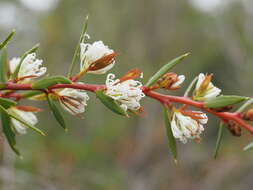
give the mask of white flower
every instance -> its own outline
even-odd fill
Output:
[[[17,117],[21,119],[25,122],[32,126],[36,125],[38,122],[38,120],[35,114],[31,112],[27,111],[23,111],[14,107],[10,107],[8,111],[13,114]],[[21,135],[26,134],[26,131],[27,127],[22,123],[13,118],[11,118],[11,121],[13,125],[14,130],[19,134]]]
[[[36,54],[34,53],[30,53],[32,54],[28,54],[24,59],[20,67],[20,69],[18,74],[18,78],[24,78],[24,81],[28,81],[32,78],[36,78],[41,76],[45,74],[47,70],[46,67],[42,67],[41,68],[43,60],[36,59]],[[20,62],[21,58],[14,58],[9,61],[10,72],[13,74],[15,71]]]
[[[102,41],[97,41],[92,44],[86,43],[81,43],[80,46],[80,61],[81,59],[80,69],[81,71],[87,69],[91,66],[95,66],[95,68],[93,69],[88,70],[89,73],[98,74],[103,74],[109,70],[114,66],[115,62],[114,56],[115,57],[116,56],[114,51],[107,46],[106,47]],[[97,62],[96,61],[100,60],[106,56],[110,56],[110,55],[112,56],[107,58],[109,59],[104,60],[107,62],[97,63],[97,65],[91,65]]]
[[[88,99],[89,101],[89,97],[86,92],[82,90],[76,89],[65,88],[59,92],[58,93],[61,106],[67,111],[72,114],[75,115],[83,113],[85,111],[85,107],[87,104]]]
[[[143,86],[141,82],[130,79],[122,82],[121,83],[119,79],[113,80],[116,76],[113,74],[109,74],[107,75],[106,84],[106,89],[107,87],[105,94],[118,101],[123,109],[126,111],[129,110],[138,110],[141,108],[140,101],[145,95],[142,91],[140,87]]]
[[[203,112],[192,111],[193,115],[194,113],[198,119],[193,119],[192,117],[183,115],[180,111],[175,111],[172,119],[171,126],[172,132],[174,137],[179,139],[179,140],[185,144],[186,142],[187,144],[187,139],[193,139],[198,140],[200,139],[200,135],[204,130],[204,129],[203,125],[207,123],[208,119],[206,115],[207,114],[201,113]]]
[[[196,85],[195,94],[195,99],[198,100],[204,101],[209,100],[216,97],[221,93],[221,89],[218,88],[213,85],[212,82],[209,81],[207,85],[202,90],[203,86],[203,82],[205,82],[206,78],[206,77],[210,77],[210,75],[208,76],[206,76],[202,73],[200,73],[198,77],[198,80]]]
[[[184,75],[180,75],[176,78],[179,79],[173,84],[172,84],[171,88],[173,89],[181,87],[180,86],[184,81],[185,80],[185,76]]]

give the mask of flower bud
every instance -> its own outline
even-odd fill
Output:
[[[185,76],[183,75],[179,75],[179,77],[176,73],[170,72],[165,74],[157,81],[155,86],[158,88],[162,88],[170,90],[175,90],[181,87],[179,86],[184,82],[185,78]]]
[[[241,135],[241,129],[239,125],[232,121],[229,121],[228,126],[228,128],[232,135],[235,136],[240,137]]]
[[[115,84],[124,82],[125,81],[132,79],[139,78],[140,76],[140,79],[143,74],[139,69],[135,68],[136,69],[132,69],[125,74],[125,75],[118,79],[120,80],[116,83]]]
[[[243,118],[244,120],[253,121],[253,109],[248,110],[244,115],[243,113]]]

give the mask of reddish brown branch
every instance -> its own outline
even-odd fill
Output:
[[[174,103],[178,103],[183,104],[197,108],[215,115],[225,122],[233,121],[253,134],[253,127],[247,123],[243,120],[240,113],[234,112],[235,113],[227,112],[220,112],[213,110],[204,107],[204,103],[202,102],[195,101],[187,97],[183,97],[168,95],[161,94],[153,91],[146,87],[142,87],[142,91],[146,94],[145,95],[153,99],[155,99],[162,103],[163,105],[167,105],[174,102]],[[4,93],[0,94],[0,97],[11,98],[15,98],[18,100],[20,99],[22,95],[17,93],[15,93],[15,91],[20,90],[33,90],[31,84],[21,84],[9,82],[7,83],[6,83],[5,87],[1,89],[0,90],[14,90],[14,92],[8,93]],[[105,85],[86,84],[74,83],[72,84],[57,84],[50,87],[49,86],[49,90],[65,88],[69,88],[86,90],[92,92],[106,88]],[[36,89],[39,90],[45,90],[43,89]]]

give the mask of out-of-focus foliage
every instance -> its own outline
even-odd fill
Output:
[[[237,93],[237,95],[245,95],[252,96],[253,92],[252,84],[253,78],[252,72],[253,30],[253,5],[250,0],[227,0],[225,4],[207,12],[197,8],[189,1],[165,0],[129,0],[125,1],[117,0],[48,0],[41,4],[42,0],[0,0],[0,39],[4,38],[12,28],[16,28],[17,32],[9,46],[9,56],[18,56],[38,42],[42,43],[39,52],[49,70],[53,74],[65,74],[70,63],[79,37],[85,15],[90,15],[88,32],[91,36],[91,40],[102,40],[118,52],[117,65],[111,72],[123,74],[130,69],[137,67],[144,71],[144,81],[170,59],[186,52],[192,52],[184,64],[178,66],[175,71],[186,76],[191,79],[200,72],[214,73],[215,83],[223,89],[225,94]],[[34,190],[47,189],[57,189],[80,190],[86,189],[99,190],[129,189],[136,190],[171,189],[175,190],[186,189],[203,189],[207,190],[220,189],[252,189],[253,182],[252,169],[252,152],[242,152],[242,147],[252,140],[252,136],[245,131],[240,139],[231,136],[225,131],[223,142],[217,161],[212,157],[216,134],[219,124],[215,122],[210,122],[205,131],[201,144],[190,143],[184,146],[179,143],[178,154],[179,165],[175,166],[167,149],[167,141],[161,106],[155,102],[144,101],[146,113],[144,117],[124,118],[110,112],[93,96],[82,119],[63,114],[69,126],[69,132],[65,133],[53,125],[58,125],[56,121],[46,112],[40,114],[40,128],[47,132],[48,136],[43,137],[31,132],[25,137],[18,138],[20,148],[23,153],[24,160],[15,159],[1,145],[2,161],[0,172],[2,189]],[[83,77],[84,82],[95,81],[99,83],[104,83],[105,75]],[[44,109],[48,109],[46,104],[39,104]],[[50,7],[50,1],[55,2]]]

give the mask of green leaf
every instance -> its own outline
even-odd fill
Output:
[[[118,115],[128,116],[127,112],[122,108],[120,107],[119,103],[110,97],[106,95],[105,95],[103,90],[99,90],[95,92],[97,93],[96,94],[100,101],[108,108],[115,113],[120,114]]]
[[[172,153],[174,159],[177,164],[177,148],[176,141],[173,135],[171,127],[170,115],[169,111],[165,106],[164,109],[164,118],[167,134],[168,139],[168,143],[170,150]]]
[[[7,80],[7,67],[8,69],[7,62],[7,52],[6,48],[4,48],[0,56],[0,82],[6,82]]]
[[[5,98],[0,98],[0,105],[6,109],[7,109],[12,106],[15,106],[17,103],[15,101]]]
[[[216,159],[218,155],[219,150],[220,148],[223,135],[224,131],[224,123],[222,122],[220,122],[219,129],[218,128],[218,133],[216,143],[214,154],[214,158]]]
[[[85,35],[87,31],[88,25],[88,17],[89,19],[88,14],[85,19],[83,27],[80,38],[75,50],[73,58],[71,64],[69,68],[68,75],[66,76],[70,77],[72,75],[75,65],[76,61],[77,63],[77,58],[79,57],[80,53],[80,43],[84,42],[85,38]]]
[[[148,81],[145,86],[150,87],[152,85],[165,74],[175,66],[179,63],[186,57],[190,54],[188,53],[185,54],[180,56],[172,60],[161,68],[160,69],[160,70],[153,75]]]
[[[19,156],[20,156],[20,152],[19,151],[16,147],[16,141],[15,134],[12,129],[11,127],[10,116],[9,116],[7,111],[4,107],[0,106],[0,111],[1,115],[2,125],[3,133],[4,133],[9,144],[12,150]]]
[[[6,38],[0,45],[0,50],[6,46],[13,36],[15,32],[15,30],[13,30]]]
[[[36,52],[37,48],[38,50],[39,44],[36,44],[36,45],[22,55],[20,61],[13,74],[12,75],[12,79],[13,79],[17,78],[19,71],[23,61],[26,57],[27,55],[32,53]]]
[[[244,151],[248,151],[253,149],[253,142],[250,143],[243,148]]]
[[[58,84],[70,84],[73,82],[67,78],[63,76],[52,76],[50,77],[46,77],[33,83],[32,88],[35,89],[46,89],[48,87]]]
[[[205,107],[210,108],[219,108],[228,106],[233,105],[239,103],[248,99],[247,97],[239,96],[219,96],[215,98],[205,102],[204,105]]]
[[[62,127],[65,129],[66,132],[67,130],[66,124],[64,118],[59,110],[56,105],[51,94],[50,93],[47,97],[47,100],[50,108],[55,118],[61,126]]]
[[[243,104],[240,108],[237,108],[239,109],[235,111],[241,113],[244,111],[250,106],[253,104],[253,98],[251,98]]]
[[[37,95],[43,94],[43,92],[35,90],[33,91],[31,91],[23,93],[22,96],[24,98],[30,98]]]
[[[37,128],[29,124],[22,119],[11,113],[9,113],[9,116],[13,118],[23,124],[27,127],[33,130],[43,136],[47,136],[46,135],[44,132]]]

